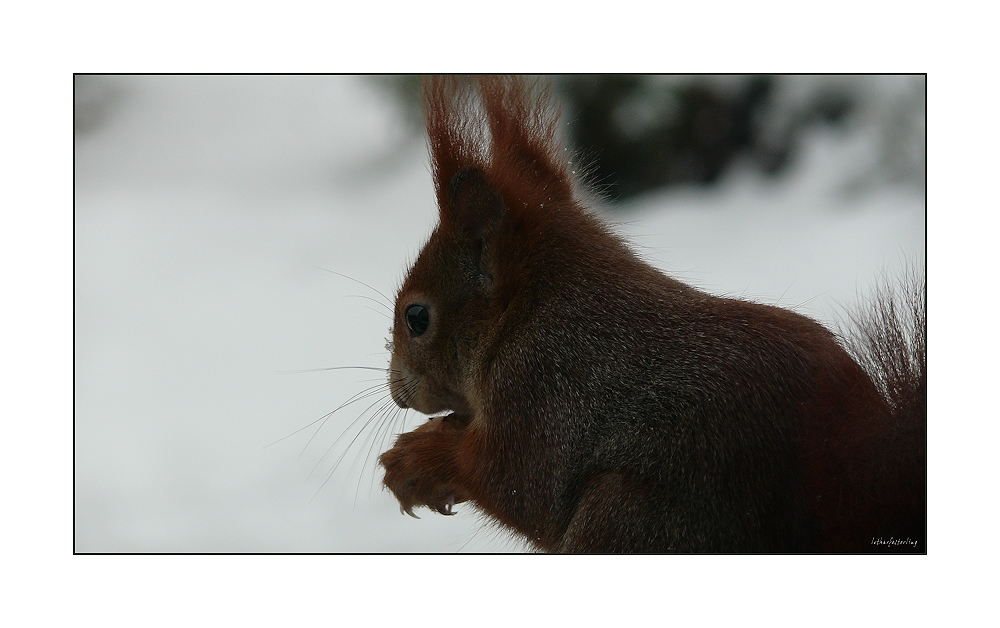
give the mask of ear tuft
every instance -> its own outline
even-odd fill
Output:
[[[452,178],[449,186],[452,224],[460,231],[474,240],[480,240],[490,232],[503,215],[505,208],[501,196],[480,168],[470,167],[458,171]]]

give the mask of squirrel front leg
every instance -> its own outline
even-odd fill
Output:
[[[411,509],[415,506],[426,506],[445,515],[453,515],[453,505],[466,501],[469,497],[459,481],[456,457],[465,434],[465,424],[454,415],[431,419],[413,431],[399,435],[393,447],[380,456],[379,461],[385,470],[384,485],[393,492],[400,504],[401,511],[417,518]]]

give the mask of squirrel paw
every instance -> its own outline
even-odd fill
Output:
[[[425,506],[443,515],[455,515],[454,505],[467,499],[453,485],[452,478],[447,476],[439,456],[431,455],[433,433],[416,431],[401,435],[393,448],[381,455],[379,461],[385,470],[384,486],[390,489],[399,502],[401,512],[417,518],[413,511],[414,506]]]

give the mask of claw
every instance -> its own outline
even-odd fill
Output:
[[[420,517],[416,515],[412,512],[412,507],[408,506],[404,507],[401,503],[400,508],[401,514],[407,514],[412,517],[416,519],[420,519]]]
[[[447,503],[437,508],[438,512],[443,515],[447,515],[450,516],[455,514],[455,511],[453,510],[454,502],[454,498],[450,496]]]

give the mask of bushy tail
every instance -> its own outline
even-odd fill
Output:
[[[922,275],[912,271],[904,279],[902,286],[887,281],[877,288],[867,307],[851,315],[852,329],[845,342],[853,356],[870,376],[893,411],[893,415],[925,417],[926,388],[926,284]]]
[[[901,282],[885,281],[877,288],[865,307],[851,315],[851,329],[845,336],[845,344],[855,359],[869,375],[885,401],[884,416],[878,417],[866,448],[870,452],[865,465],[855,470],[866,475],[870,493],[880,511],[878,533],[887,544],[891,537],[898,542],[908,538],[919,543],[916,547],[876,546],[871,549],[926,551],[926,283],[923,272],[910,269]]]

